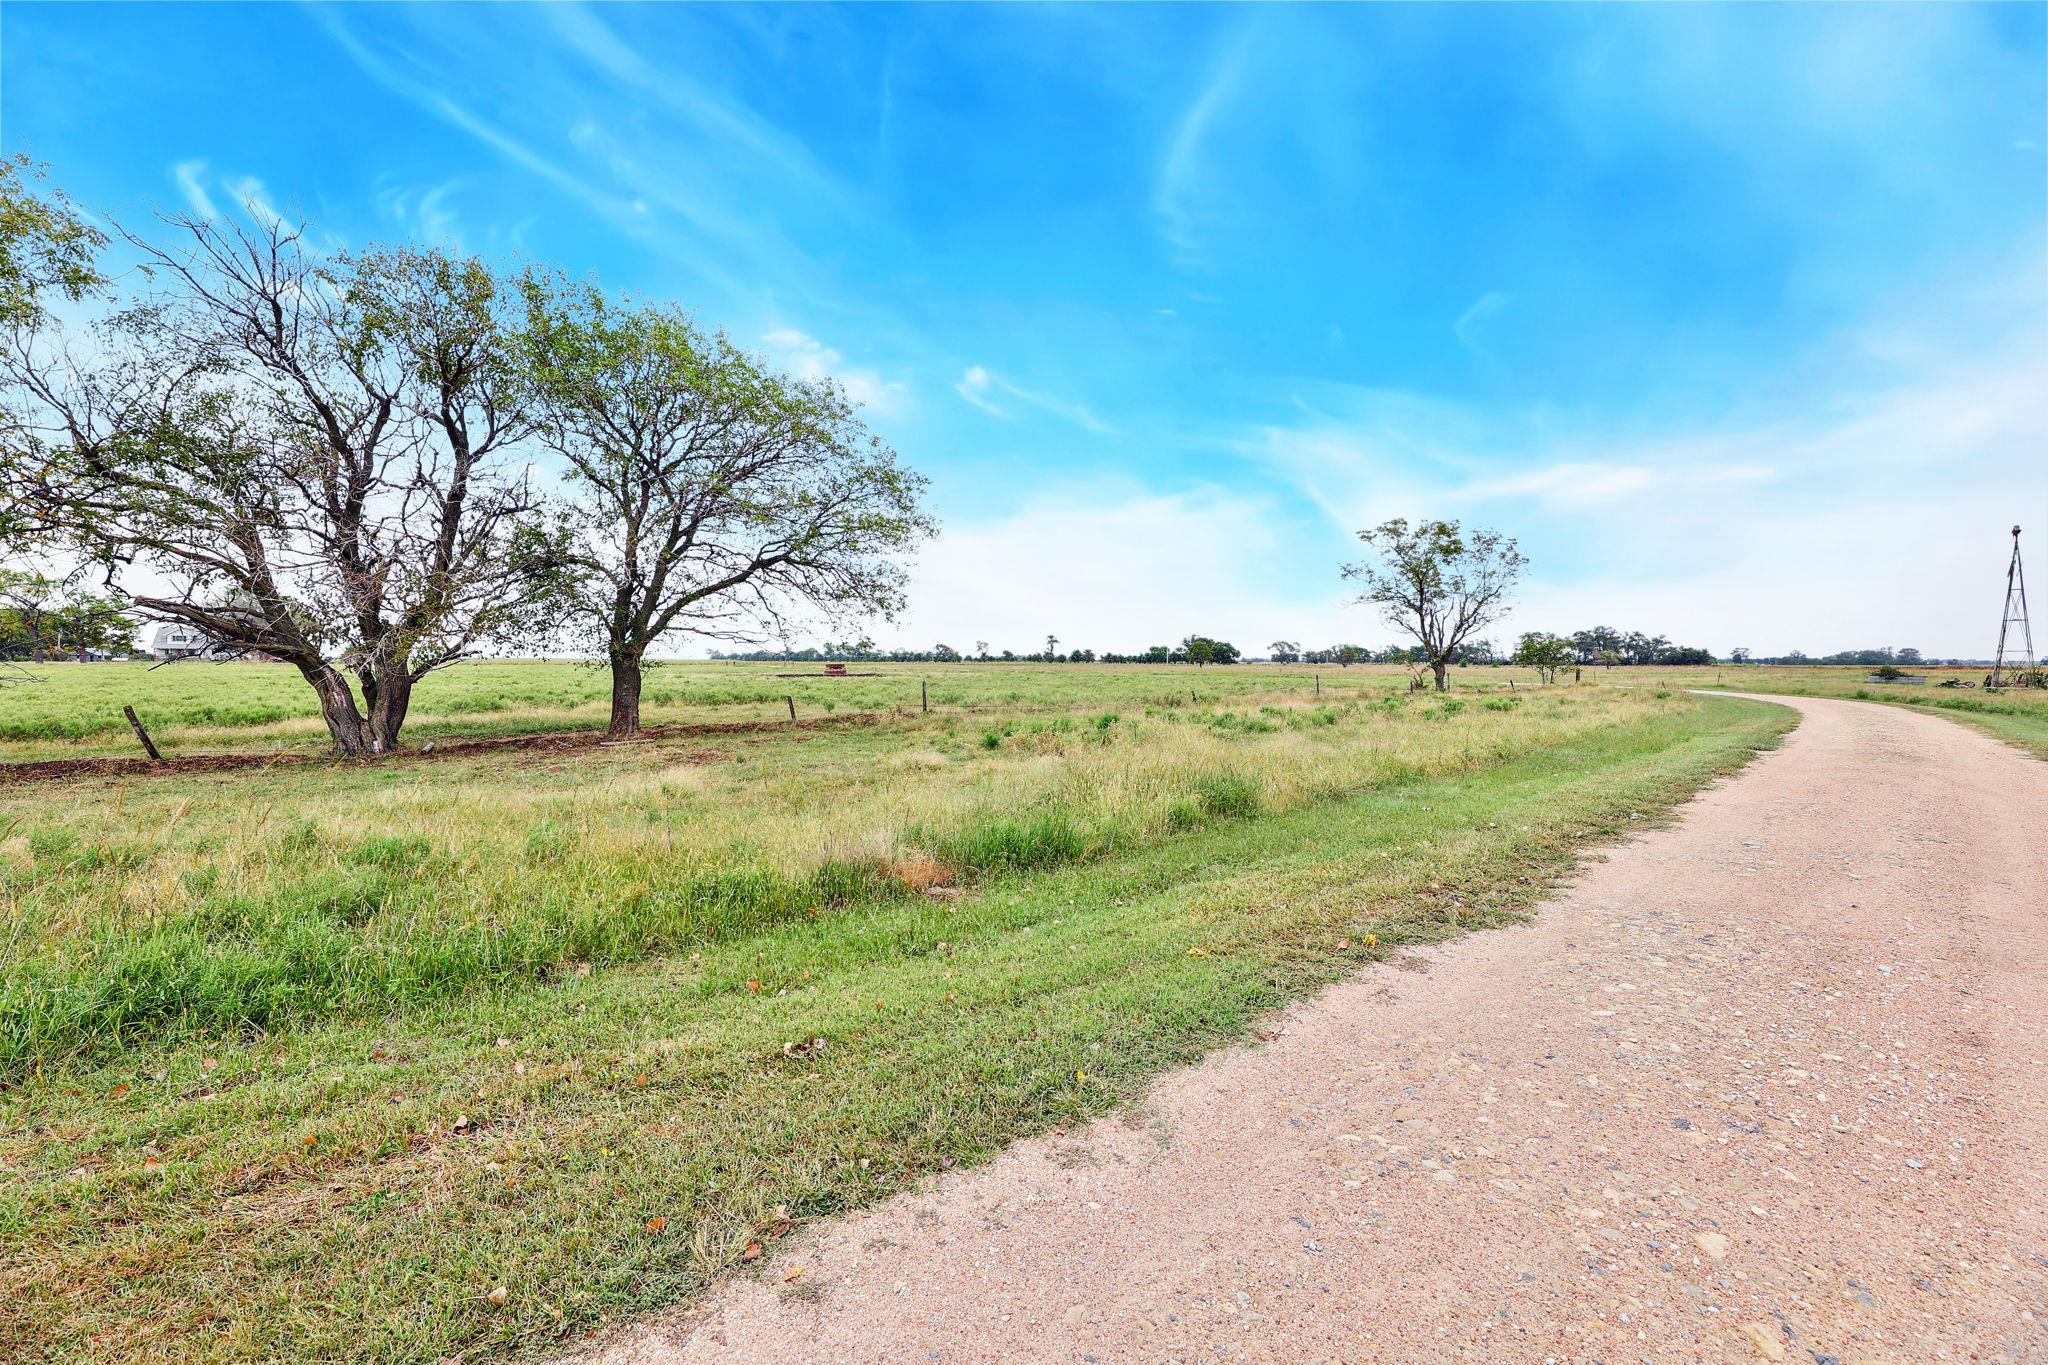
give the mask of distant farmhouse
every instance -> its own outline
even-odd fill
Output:
[[[185,661],[220,662],[233,661],[256,662],[275,662],[274,656],[219,639],[192,625],[175,622],[164,622],[156,625],[147,643],[147,652],[158,664]]]

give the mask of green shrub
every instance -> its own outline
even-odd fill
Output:
[[[1194,797],[1204,814],[1214,817],[1245,817],[1256,815],[1262,807],[1260,786],[1255,780],[1240,774],[1225,772],[1205,775],[1194,784]]]
[[[970,872],[1040,868],[1078,861],[1087,854],[1089,841],[1066,813],[1048,812],[1029,817],[992,819],[971,826],[939,842],[943,860]]]

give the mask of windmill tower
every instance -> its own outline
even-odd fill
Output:
[[[1986,682],[1989,689],[2011,684],[2024,685],[2039,682],[2029,620],[2019,539],[2022,529],[2017,525],[2012,528],[2013,547],[2008,573],[2008,585],[2002,617],[1998,648],[1993,669]]]

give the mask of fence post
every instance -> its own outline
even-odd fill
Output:
[[[1315,681],[1315,694],[1318,698],[1321,692],[1320,683],[1320,674],[1314,675]]]
[[[793,723],[797,718],[792,693],[785,698],[789,714],[789,718]]]
[[[929,713],[928,683],[922,679],[920,683],[921,699],[921,708],[924,713]]]
[[[124,705],[123,712],[137,738],[151,761],[156,762],[163,761],[160,753],[131,705]]]

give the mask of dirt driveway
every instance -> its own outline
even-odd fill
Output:
[[[1779,697],[1805,714],[1786,746],[1684,809],[1682,822],[1615,851],[1526,927],[1475,935],[1425,955],[1427,971],[1372,970],[1287,1015],[1283,1036],[1162,1079],[1143,1114],[1015,1148],[993,1163],[793,1240],[756,1277],[731,1282],[697,1310],[640,1325],[599,1353],[607,1364],[716,1361],[1673,1360],[1895,1361],[2048,1359],[2048,765],[1939,718],[1869,704]]]

